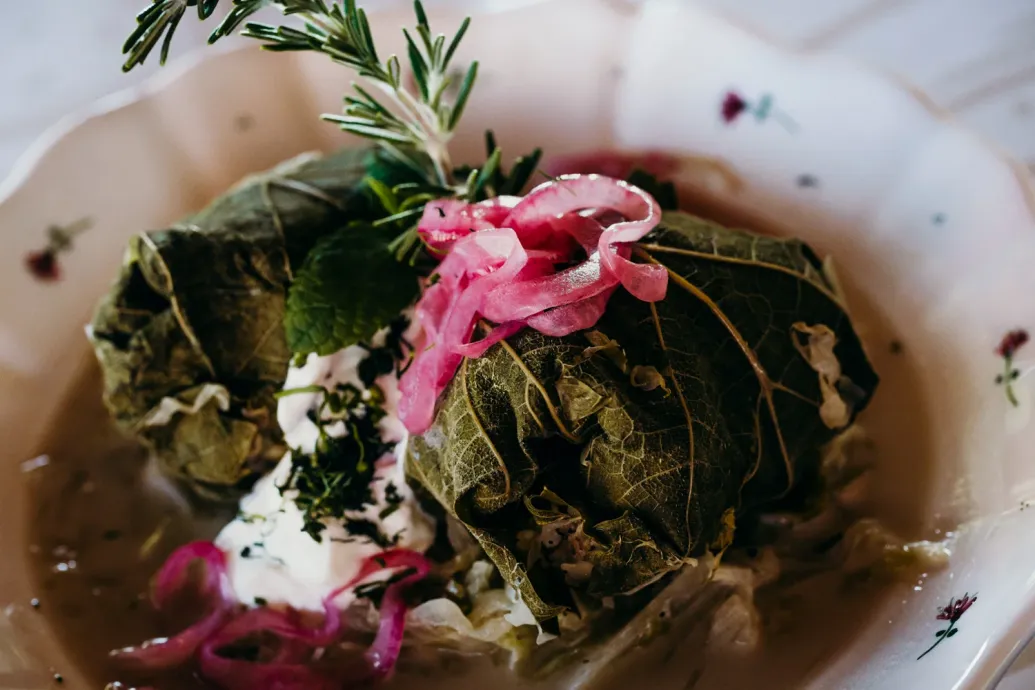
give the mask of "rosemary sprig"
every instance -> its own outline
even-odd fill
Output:
[[[349,0],[232,0],[231,9],[209,37],[210,44],[235,32],[243,24],[241,35],[262,40],[266,49],[278,51],[314,51],[328,55],[334,61],[353,68],[372,88],[354,85],[354,93],[345,97],[344,114],[323,116],[347,132],[379,142],[392,156],[424,174],[429,184],[452,187],[452,167],[447,146],[464,112],[478,73],[478,62],[469,65],[451,102],[448,97],[455,77],[450,65],[471,21],[466,18],[452,38],[433,34],[421,1],[414,1],[417,22],[413,33],[404,29],[409,65],[416,84],[415,94],[405,87],[400,59],[393,55],[382,61],[376,50],[366,13]],[[127,57],[124,69],[128,71],[143,62],[161,41],[161,62],[165,63],[173,35],[188,8],[196,6],[200,20],[211,17],[221,0],[152,0],[152,5],[137,15],[137,27],[122,48]],[[266,6],[278,7],[285,16],[296,16],[303,21],[299,26],[246,23],[247,19]],[[386,102],[377,99],[376,91]]]
[[[196,7],[199,19],[205,20],[213,14],[220,0],[153,0],[152,5],[137,14],[137,28],[130,34],[123,47],[123,54],[129,56],[123,66],[123,71],[128,71],[141,64],[161,40],[161,64],[165,64],[167,60],[172,38],[180,22],[190,7]]]

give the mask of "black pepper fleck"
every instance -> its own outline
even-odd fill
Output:
[[[240,556],[247,559],[251,557],[251,546],[246,546],[240,550]]]
[[[119,539],[122,535],[121,531],[116,529],[110,529],[103,532],[102,538],[106,541],[114,541]]]
[[[59,673],[55,673],[53,678],[56,683],[61,684],[65,681],[64,680],[63,676]]]
[[[946,221],[947,218],[945,214],[940,212],[934,214],[931,219],[932,223],[936,225],[943,225]]]
[[[889,345],[889,350],[891,354],[901,354],[904,348],[903,343],[898,340],[893,340]]]
[[[802,174],[798,176],[796,181],[798,186],[804,188],[816,188],[819,186],[819,182],[818,178],[810,174]]]

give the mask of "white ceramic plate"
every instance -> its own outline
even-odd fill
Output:
[[[836,258],[841,278],[883,383],[866,422],[881,448],[876,510],[892,525],[912,535],[935,537],[959,525],[951,567],[899,588],[878,603],[834,658],[810,661],[807,643],[792,648],[805,662],[772,669],[764,681],[795,672],[792,686],[814,688],[988,688],[995,683],[1031,634],[1035,617],[1035,511],[1024,509],[1035,496],[1033,401],[1027,376],[1035,345],[1021,346],[1009,367],[996,351],[1007,332],[1035,326],[1035,197],[1018,168],[932,109],[914,92],[841,59],[784,51],[679,0],[657,0],[639,5],[593,0],[553,0],[479,18],[463,52],[482,58],[484,70],[457,146],[461,158],[475,155],[489,124],[511,154],[542,144],[553,154],[599,147],[659,148],[714,160],[712,166],[689,165],[682,176],[719,210],[795,233]],[[329,149],[346,141],[315,115],[337,109],[345,80],[342,70],[317,57],[272,55],[249,51],[209,52],[202,62],[183,62],[141,91],[117,97],[61,125],[34,149],[0,189],[0,227],[6,247],[0,262],[0,573],[0,688],[50,688],[57,670],[71,687],[88,687],[29,600],[37,593],[27,567],[28,478],[20,463],[37,455],[58,408],[90,355],[81,328],[115,272],[126,240],[135,231],[163,226],[200,206],[246,174],[308,149]],[[60,257],[60,279],[43,282],[26,270],[26,257],[46,244],[46,227],[91,217],[94,227]],[[953,625],[957,632],[920,660],[946,622],[935,619],[941,609],[966,593],[979,597]],[[408,20],[393,14],[377,19],[379,40],[397,47],[395,27]],[[1014,406],[995,376],[1018,368]],[[696,688],[723,686],[705,675]]]

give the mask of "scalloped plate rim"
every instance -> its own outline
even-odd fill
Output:
[[[164,69],[137,85],[117,91],[67,115],[44,131],[16,160],[10,171],[0,183],[0,206],[8,204],[33,182],[42,163],[58,144],[75,136],[86,124],[156,97],[176,83],[190,76],[209,62],[231,54],[253,51],[253,46],[219,47],[196,50],[174,60]],[[998,644],[984,648],[968,669],[968,675],[955,687],[973,690],[993,687],[1008,674],[1011,665],[1035,636],[1035,595],[1017,613],[1009,625],[1002,626],[1003,634]],[[853,59],[896,91],[908,94],[925,108],[931,117],[945,121],[953,128],[975,138],[1004,165],[1010,169],[1025,198],[1029,215],[1035,220],[1035,186],[1026,168],[986,137],[964,126],[948,111],[934,103],[919,89],[902,78]],[[720,17],[724,21],[750,33],[763,42],[786,52],[807,55],[821,55],[829,52],[822,49],[793,46],[734,19],[725,12],[708,9],[709,13]],[[543,3],[558,0],[533,0]]]

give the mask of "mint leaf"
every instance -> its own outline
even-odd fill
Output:
[[[418,184],[426,184],[426,180],[421,170],[413,168],[409,159],[392,158],[384,149],[377,148],[370,151],[365,160],[365,165],[368,177],[375,179],[389,187],[407,183]],[[413,156],[419,156],[415,152]]]
[[[405,308],[411,304],[418,294],[418,285],[415,273],[391,255],[384,232],[367,223],[355,222],[325,238],[314,247],[290,287],[285,316],[285,326],[288,346],[294,353],[328,355],[341,349],[370,339],[380,329],[388,325]]]

